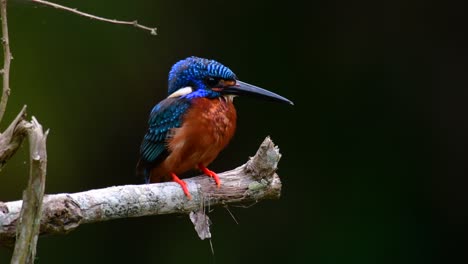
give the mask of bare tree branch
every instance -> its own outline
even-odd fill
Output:
[[[36,119],[32,116],[31,126],[28,130],[28,138],[30,146],[30,175],[28,185],[23,194],[23,198],[21,210],[19,214],[18,224],[16,231],[16,241],[11,263],[12,264],[34,263],[36,251],[36,246],[40,228],[42,212],[42,204],[45,186],[47,158],[46,147],[47,130],[44,134],[42,127]]]
[[[157,28],[155,27],[153,28],[149,27],[139,24],[136,20],[134,21],[123,21],[114,19],[110,19],[97,16],[87,13],[79,11],[75,8],[72,8],[61,5],[43,0],[30,0],[30,1],[41,4],[49,6],[66,11],[82,16],[92,19],[105,22],[116,24],[126,25],[130,25],[135,27],[149,31],[151,35],[157,35]],[[1,0],[4,1],[6,0]]]
[[[3,86],[2,95],[0,103],[0,124],[2,119],[5,112],[8,100],[10,93],[9,79],[10,75],[10,66],[12,58],[9,42],[9,38],[7,18],[7,0],[0,0],[0,9],[2,24],[1,26],[2,30],[2,42],[3,46],[4,58],[3,68],[1,72],[3,76]]]
[[[3,167],[10,158],[15,154],[17,150],[20,146],[25,136],[26,136],[27,130],[31,125],[30,123],[25,121],[26,111],[26,107],[25,105],[17,116],[4,132],[4,133],[0,134],[0,172]]]
[[[233,170],[218,174],[222,183],[218,189],[210,177],[202,176],[194,177],[186,180],[192,199],[188,201],[178,184],[172,182],[152,184],[118,186],[70,194],[45,195],[43,203],[43,213],[40,230],[42,234],[63,234],[76,229],[79,225],[122,218],[178,213],[184,214],[199,210],[203,200],[205,206],[224,205],[234,203],[250,203],[265,199],[278,199],[281,191],[281,181],[276,173],[277,165],[281,156],[278,149],[267,136],[255,155],[247,163]],[[21,201],[0,203],[0,244],[10,244],[14,241],[16,225],[20,215]]]

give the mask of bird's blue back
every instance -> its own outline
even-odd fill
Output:
[[[168,98],[157,104],[151,112],[148,123],[149,127],[143,139],[140,149],[140,164],[143,170],[139,173],[144,177],[145,182],[149,182],[149,175],[150,169],[165,158],[168,154],[166,145],[167,145],[166,140],[171,129],[180,127],[182,124],[182,117],[190,105],[190,100],[177,98]]]

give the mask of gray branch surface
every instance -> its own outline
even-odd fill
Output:
[[[11,264],[30,263],[34,263],[36,252],[36,246],[41,223],[43,194],[44,196],[47,162],[46,141],[48,130],[44,133],[42,127],[34,116],[32,117],[31,126],[28,130],[28,137],[30,148],[30,174],[27,188],[23,193],[22,207],[19,216],[19,223],[16,232],[16,241],[13,255],[11,260]]]
[[[4,166],[11,157],[15,154],[17,150],[21,145],[26,135],[28,130],[31,126],[31,124],[25,121],[26,111],[26,107],[25,105],[17,116],[4,132],[0,134],[0,172]]]
[[[107,188],[69,194],[65,193],[44,196],[43,205],[43,212],[40,229],[41,234],[65,234],[75,229],[82,224],[105,221],[122,218],[167,214],[185,214],[199,210],[205,206],[224,205],[234,203],[250,203],[265,199],[279,199],[281,190],[281,182],[279,177],[276,173],[277,166],[281,156],[277,148],[268,136],[263,142],[254,157],[250,158],[246,164],[232,170],[218,174],[221,180],[221,187],[217,188],[213,180],[206,176],[197,176],[186,180],[192,199],[188,200],[178,184],[171,182],[151,184],[116,186]],[[7,245],[15,241],[16,225],[19,219],[22,201],[14,201],[12,202],[0,203],[0,243]]]
[[[3,69],[0,70],[0,72],[3,76],[3,80],[2,85],[3,87],[2,92],[2,96],[0,100],[0,123],[6,110],[6,108],[11,89],[10,88],[10,68],[12,57],[10,46],[8,29],[7,14],[7,0],[0,0],[0,10],[1,22],[2,36],[1,41],[3,45],[4,60],[3,65]]]

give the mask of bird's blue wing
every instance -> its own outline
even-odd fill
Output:
[[[181,98],[169,98],[162,101],[153,108],[150,115],[148,124],[149,126],[147,132],[144,137],[140,149],[140,160],[137,168],[138,174],[142,174],[147,183],[149,180],[149,171],[164,159],[168,154],[167,143],[167,139],[170,134],[171,129],[180,127],[182,124],[183,115],[191,104],[188,100]]]

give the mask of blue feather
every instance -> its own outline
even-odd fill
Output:
[[[156,161],[161,154],[165,151],[167,138],[171,129],[180,127],[182,123],[183,115],[190,105],[190,101],[183,98],[168,98],[156,105],[150,115],[149,122],[149,129],[145,135],[140,149],[141,157],[145,162],[152,163]]]
[[[225,79],[237,79],[236,75],[227,67],[220,63],[216,61],[192,56],[185,59],[181,60],[174,64],[170,71],[169,76],[169,80],[168,93],[171,94],[181,88],[189,86],[199,86],[204,84],[198,82],[207,76],[217,77]],[[202,86],[197,88],[203,88]]]
[[[138,172],[145,180],[145,182],[149,182],[150,168],[153,167],[160,162],[167,156],[168,152],[166,145],[171,129],[180,127],[182,124],[183,116],[190,105],[190,101],[183,98],[168,98],[156,105],[151,112],[149,120],[149,128],[143,139],[140,149],[140,160],[137,168]]]

